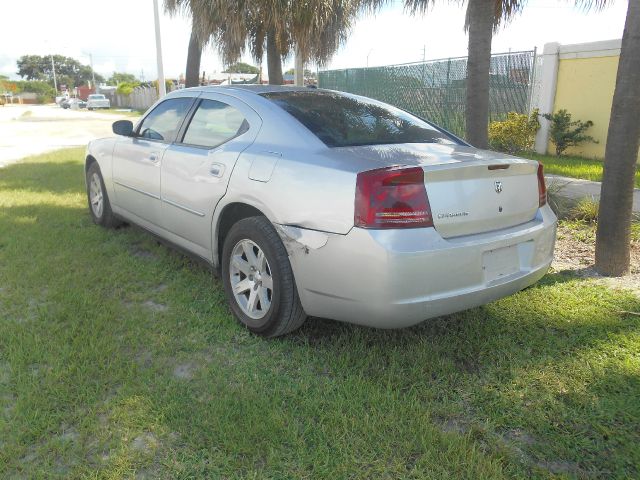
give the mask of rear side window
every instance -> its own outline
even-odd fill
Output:
[[[176,98],[168,99],[159,104],[143,121],[139,130],[139,136],[154,140],[167,141],[173,141],[182,122],[192,102],[192,98],[181,97],[183,98]]]
[[[240,135],[249,129],[249,124],[239,110],[227,104],[217,101],[205,99],[201,102],[191,120],[184,136],[182,143],[190,145],[213,148],[226,142]]]
[[[455,140],[419,118],[392,106],[362,97],[329,91],[312,91],[308,92],[294,91],[292,92],[274,92],[261,94],[292,115],[329,147],[341,147],[369,145],[409,143],[429,143],[458,144]]]

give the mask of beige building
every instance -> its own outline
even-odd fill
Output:
[[[596,139],[599,143],[585,143],[567,150],[566,154],[603,159],[604,155],[611,108],[616,79],[621,43],[621,39],[579,44],[563,45],[556,43],[545,44],[541,64],[538,64],[532,107],[538,107],[542,113],[556,112],[561,109],[566,109],[574,120],[593,121],[595,125],[586,132]],[[553,152],[554,148],[549,141],[549,122],[541,119],[542,126],[536,139],[536,152],[541,153]]]

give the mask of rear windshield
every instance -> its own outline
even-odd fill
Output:
[[[341,147],[371,145],[409,143],[427,143],[458,144],[453,138],[441,132],[428,123],[408,113],[389,105],[359,96],[328,91],[292,91],[263,93],[262,96],[271,100],[294,117],[329,147]]]

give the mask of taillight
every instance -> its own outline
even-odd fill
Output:
[[[547,201],[547,193],[544,175],[543,169],[543,165],[539,162],[537,173],[538,182],[539,198],[539,208],[545,205]]]
[[[433,227],[433,221],[424,181],[424,171],[418,167],[387,167],[379,169],[362,172],[357,175],[354,222],[356,226],[367,228],[404,228]]]

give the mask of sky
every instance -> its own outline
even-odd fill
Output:
[[[24,21],[3,21],[0,30],[0,74],[16,78],[16,59],[25,54],[49,55],[53,53],[73,57],[88,65],[92,54],[95,71],[107,77],[114,71],[132,73],[145,80],[156,79],[156,58],[152,0],[113,0],[98,2],[94,0],[66,0],[62,2],[47,0],[27,0],[20,10],[38,12]],[[454,3],[441,1],[424,15],[412,17],[403,11],[402,2],[395,0],[374,16],[362,16],[355,24],[348,40],[325,68],[344,68],[385,65],[467,55],[467,37],[464,31],[465,9]],[[529,0],[523,12],[494,36],[492,46],[493,53],[541,48],[548,42],[567,44],[622,38],[627,0],[614,0],[610,6],[599,12],[586,12],[574,7],[571,0]],[[160,22],[165,77],[175,78],[184,73],[190,30],[190,20],[180,15],[172,17],[163,13]],[[214,48],[208,46],[203,53],[201,69],[209,73],[223,71],[223,66]],[[285,70],[294,66],[292,57],[284,62]],[[245,56],[244,61],[255,64],[249,56]]]

